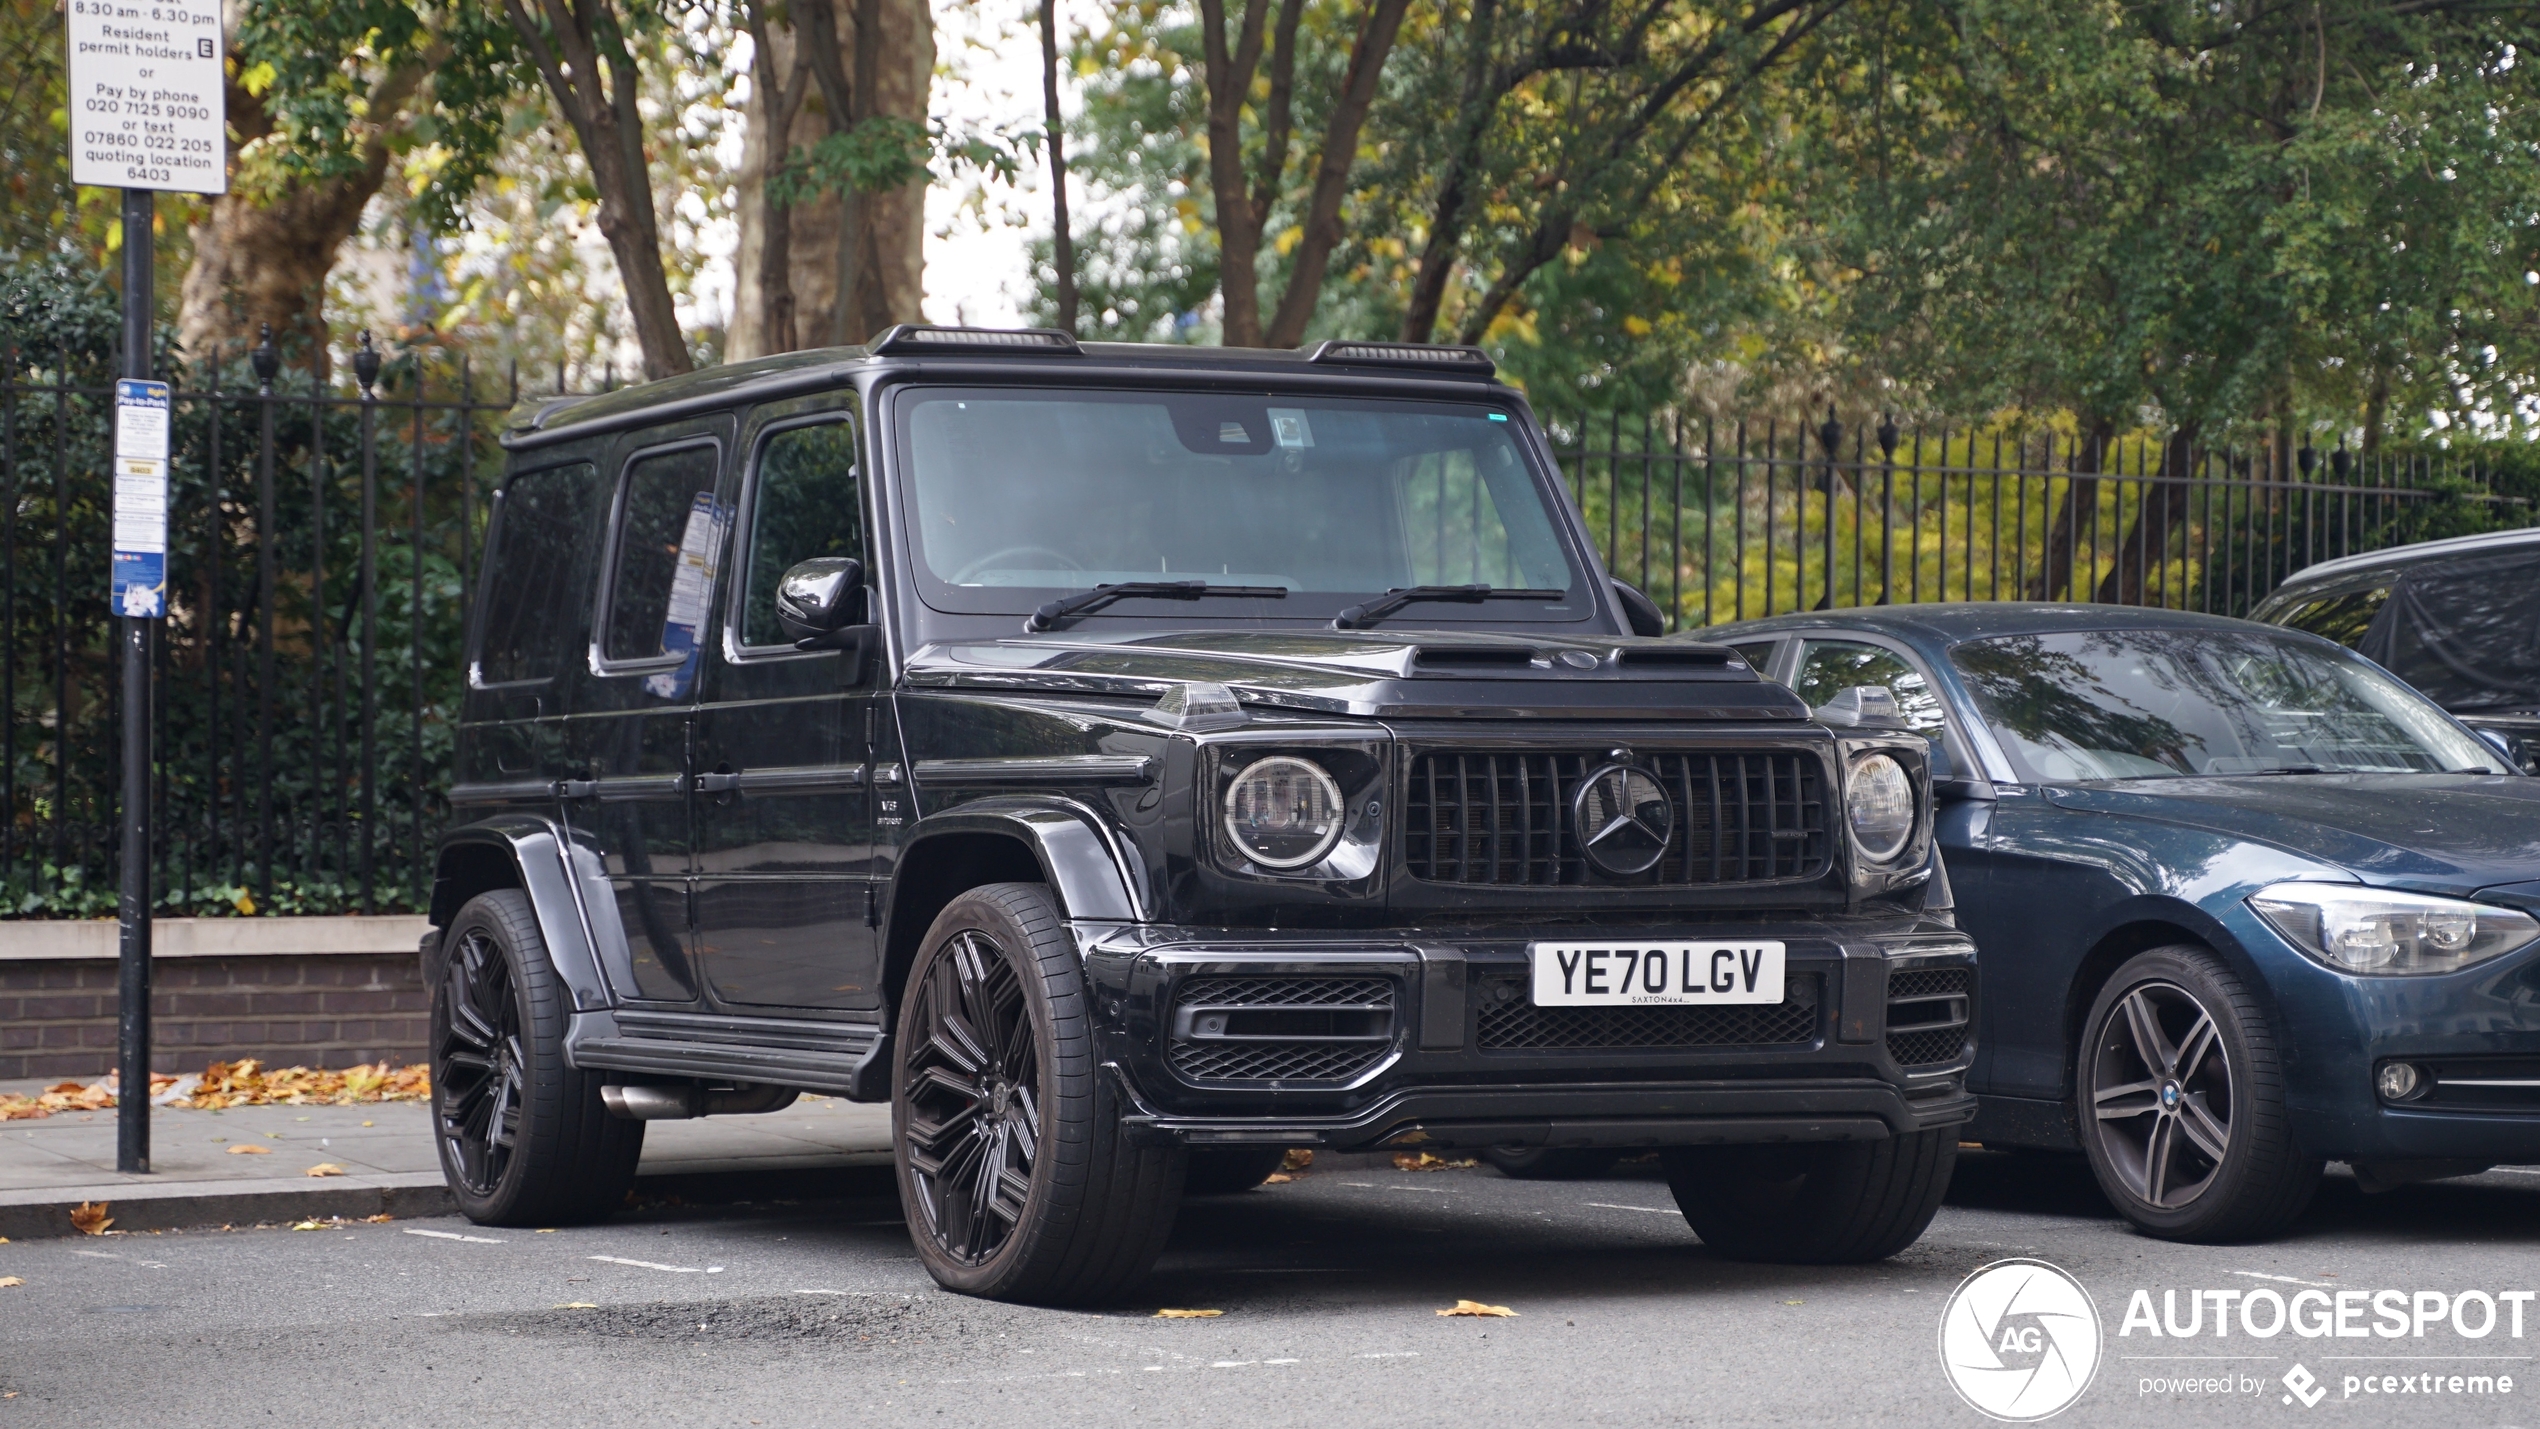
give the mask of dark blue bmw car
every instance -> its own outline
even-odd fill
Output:
[[[2280,1231],[2302,1211],[2328,1159],[2348,1162],[2368,1190],[2540,1158],[2540,784],[2435,705],[2354,652],[2297,631],[2196,614],[2099,606],[1964,604],[1863,609],[1776,617],[1703,631],[1841,722],[1883,704],[1845,691],[1885,686],[1901,719],[1934,740],[1940,839],[1961,925],[1975,936],[1986,973],[1972,1083],[1983,1109],[1968,1135],[1990,1146],[2081,1149],[2114,1205],[2145,1232],[2182,1240],[2248,1239]]]

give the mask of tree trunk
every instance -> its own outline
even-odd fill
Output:
[[[1408,6],[1408,0],[1374,0],[1352,49],[1337,102],[1328,122],[1302,232],[1280,302],[1265,336],[1269,346],[1292,347],[1298,345],[1320,297],[1330,255],[1344,236],[1338,215],[1357,156],[1358,139]]]
[[[648,380],[688,372],[693,366],[668,285],[639,108],[637,63],[625,43],[622,17],[601,28],[594,13],[614,0],[505,0],[506,14],[541,75],[552,101],[574,130],[599,197],[598,226],[615,257]],[[538,3],[539,17],[525,8]]]
[[[2091,423],[2077,451],[2067,492],[2049,531],[2040,566],[2026,594],[2028,599],[2042,601],[2057,598],[2057,592],[2069,589],[2075,598],[2082,592],[2084,579],[2073,568],[2084,531],[2095,528],[2098,499],[2097,473],[2102,469],[2113,433],[2113,422],[2101,418]]]
[[[794,146],[814,143],[827,126],[820,115],[807,112],[804,102],[813,79],[792,26],[772,21],[762,5],[750,4],[742,13],[753,42],[753,82],[737,182],[738,237],[735,250],[735,305],[724,343],[727,361],[793,351],[801,345],[795,267],[796,209],[777,202],[769,190]]]
[[[1053,220],[1054,299],[1059,327],[1073,334],[1078,325],[1078,297],[1068,200],[1063,118],[1060,103],[1056,0],[1041,0],[1039,12],[1047,158],[1052,190]]]
[[[926,180],[922,175],[898,189],[849,196],[840,264],[846,291],[834,341],[861,344],[891,325],[922,321]],[[884,116],[926,123],[935,56],[931,11],[926,0],[852,0],[857,25],[848,42],[855,47],[857,121]]]
[[[391,156],[390,134],[401,122],[428,71],[419,63],[383,75],[367,95],[371,130],[360,147],[358,169],[330,180],[249,191],[236,186],[212,200],[206,217],[192,226],[193,256],[179,289],[179,346],[194,360],[208,359],[221,348],[243,349],[255,343],[261,325],[270,324],[284,349],[322,374],[328,368],[323,302],[325,284],[343,242],[354,234],[366,205],[382,186]],[[262,101],[233,84],[224,97],[227,124],[246,143],[267,136],[273,128]]]
[[[1261,346],[1263,338],[1258,291],[1258,252],[1263,218],[1255,212],[1242,159],[1241,115],[1258,64],[1270,0],[1248,0],[1240,38],[1230,50],[1226,31],[1225,0],[1199,0],[1202,20],[1209,178],[1218,237],[1223,343],[1229,346]]]
[[[2189,508],[2189,489],[2184,480],[2144,482],[2138,498],[2138,514],[2132,530],[2121,534],[2114,564],[2102,582],[2096,598],[2103,604],[2142,605],[2152,590],[2151,573],[2165,565],[2172,533],[2180,527]],[[2183,478],[2191,474],[2197,426],[2190,424],[2176,431],[2165,446],[2159,475],[2166,478]],[[2159,592],[2165,605],[2173,592],[2164,584]]]

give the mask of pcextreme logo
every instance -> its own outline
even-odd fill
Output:
[[[2103,1330],[2093,1300],[2077,1280],[2057,1266],[2036,1259],[2014,1258],[1987,1264],[1969,1275],[1951,1296],[1943,1312],[1938,1345],[1943,1368],[1956,1392],[1975,1410],[1999,1421],[2026,1423],[2052,1418],[2076,1402],[2088,1387],[2103,1356]]]

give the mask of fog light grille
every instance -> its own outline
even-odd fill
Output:
[[[1393,1047],[1396,998],[1392,981],[1383,977],[1197,977],[1185,981],[1176,993],[1166,1056],[1176,1072],[1197,1083],[1345,1083],[1378,1064]]]
[[[1889,979],[1886,1017],[1888,1049],[1898,1065],[1908,1067],[1948,1063],[1962,1055],[1971,1030],[1973,970],[1961,967],[1915,969],[1892,973]]]

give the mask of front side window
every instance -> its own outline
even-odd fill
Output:
[[[2023,780],[2048,783],[2222,775],[2495,770],[2500,762],[2494,751],[2456,728],[2430,702],[2361,659],[2288,635],[2195,628],[2092,631],[1995,637],[1962,643],[1949,652],[1980,710]]]
[[[2389,594],[2389,587],[2382,586],[2323,597],[2303,602],[2273,621],[2278,624],[2335,641],[2349,648],[2358,648]]]
[[[1176,581],[1283,590],[1284,597],[1168,602],[1145,598],[1112,603],[1090,620],[1167,614],[1189,621],[1329,618],[1342,608],[1402,587],[1448,584],[1559,593],[1556,597],[1407,606],[1397,624],[1578,621],[1594,613],[1588,585],[1563,545],[1550,492],[1520,448],[1512,417],[1483,404],[1169,392],[1055,392],[987,390],[914,392],[901,399],[902,468],[922,594],[936,610],[1024,614],[1053,597],[1121,581]]]
[[[1827,704],[1846,689],[1858,686],[1884,686],[1891,691],[1907,724],[1919,733],[1936,734],[1946,723],[1942,704],[1925,677],[1902,657],[1884,648],[1857,641],[1811,640],[1806,643],[1796,678],[1795,691],[1811,708]]]
[[[696,444],[638,456],[627,465],[621,487],[618,528],[602,638],[602,655],[608,663],[657,661],[675,656],[692,657],[713,580],[722,518],[714,497],[718,450],[712,444]]]
[[[578,657],[572,643],[580,626],[576,605],[587,601],[587,593],[589,535],[598,519],[599,482],[592,464],[580,463],[518,473],[505,487],[488,558],[475,675],[480,686],[550,679]]]
[[[780,430],[761,445],[749,520],[750,534],[741,619],[741,643],[746,647],[791,647],[776,614],[775,596],[784,573],[795,564],[818,557],[866,558],[863,512],[858,490],[853,429],[844,421]]]

